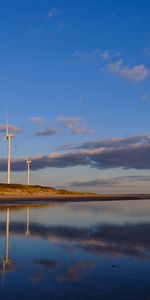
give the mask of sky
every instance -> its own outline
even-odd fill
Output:
[[[15,137],[11,141],[11,182],[27,183],[26,159],[31,159],[31,183],[64,188],[80,191],[93,191],[103,193],[146,193],[150,192],[149,184],[150,176],[150,70],[150,20],[149,16],[150,4],[148,0],[139,1],[99,0],[70,0],[38,0],[34,1],[24,0],[2,0],[0,4],[0,108],[0,142],[5,136],[6,111],[8,116],[9,131],[14,133]],[[7,140],[0,144],[0,182],[6,182],[7,176]]]

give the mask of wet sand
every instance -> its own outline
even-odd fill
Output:
[[[16,204],[20,204],[25,202],[32,203],[40,203],[42,204],[50,202],[70,202],[75,201],[73,202],[90,201],[115,201],[136,200],[149,200],[150,198],[150,194],[112,194],[92,195],[87,194],[83,195],[64,195],[58,194],[56,195],[38,194],[34,195],[0,195],[0,205],[10,203]]]

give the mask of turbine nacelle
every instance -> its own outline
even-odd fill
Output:
[[[7,134],[6,137],[8,140],[10,138],[14,138],[14,134]]]
[[[29,164],[33,161],[30,160],[26,160],[26,163]]]

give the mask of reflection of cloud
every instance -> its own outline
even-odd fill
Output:
[[[81,248],[88,252],[98,255],[102,255],[105,254],[113,256],[131,256],[139,258],[139,259],[150,260],[150,255],[148,255],[146,254],[147,250],[149,253],[150,249],[149,248],[145,248],[142,246],[135,245],[131,245],[124,243],[116,243],[109,241],[106,242],[105,240],[98,241],[92,240],[94,241],[90,241],[90,243],[87,241],[84,242],[86,243],[82,243]]]
[[[95,265],[96,265],[94,261],[79,261],[77,262],[76,262],[68,268],[67,273],[59,276],[58,279],[58,280],[62,282],[65,281],[77,281],[81,279],[81,278],[84,274],[84,272],[89,271],[87,270],[93,267],[95,267]]]
[[[43,277],[43,274],[40,272],[36,272],[38,273],[34,273],[29,279],[29,282],[35,285],[36,284],[40,283]]]
[[[56,268],[57,264],[58,263],[54,260],[48,259],[37,259],[39,260],[35,260],[35,264],[43,266],[44,268],[49,270],[52,269]]]
[[[81,218],[86,214],[90,215],[94,213],[95,217],[98,214],[100,217],[101,221],[105,223],[109,222],[110,225],[112,218],[114,219],[115,218],[116,220],[116,214],[121,216],[121,222],[125,221],[127,216],[132,220],[139,220],[139,218],[141,222],[145,221],[149,219],[149,201],[146,200],[146,203],[144,200],[144,205],[142,201],[141,200],[138,204],[137,209],[135,207],[134,201],[130,202],[130,211],[128,205],[126,205],[126,202],[118,201],[120,202],[101,202],[100,204],[97,202],[86,202],[88,203],[81,202],[76,205],[76,203],[72,203],[71,206],[71,210],[72,210],[76,213],[81,215]],[[105,217],[102,216],[107,216],[105,220]],[[110,195],[110,199],[111,201],[111,197]]]
[[[65,226],[44,226],[32,223],[30,227],[32,232],[32,238],[44,238],[48,239],[52,243],[61,243],[66,244],[71,242],[71,241],[79,247],[86,251],[102,255],[105,253],[111,255],[128,256],[132,256],[136,257],[140,259],[145,259],[150,260],[150,236],[148,233],[150,230],[150,223],[136,224],[114,225],[104,225],[106,224],[91,226],[93,227],[83,227],[81,228]],[[11,234],[23,234],[23,223],[11,223]],[[56,261],[40,260],[35,261],[40,265],[42,265],[47,268],[56,267]],[[5,233],[5,223],[0,223],[0,234]]]

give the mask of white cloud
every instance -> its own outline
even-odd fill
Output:
[[[22,127],[13,125],[8,125],[8,128],[11,133],[11,131],[14,132],[21,132],[22,131]],[[6,130],[6,124],[0,124],[0,132],[5,132]]]
[[[121,56],[121,53],[119,51],[109,50],[111,49],[102,50],[98,48],[92,51],[82,51],[76,50],[72,55],[72,57],[78,59],[83,60],[88,62],[92,62],[97,61],[97,62],[110,60],[111,59]]]
[[[138,182],[138,183],[142,181],[143,182],[149,182],[150,180],[150,176],[134,175],[130,175],[128,176],[116,177],[104,179],[102,178],[86,181],[76,181],[70,182],[70,187],[94,187],[107,186],[107,187],[115,185],[121,185],[126,183],[128,184],[132,182],[134,183]]]
[[[59,116],[57,119],[58,122],[64,124],[65,128],[69,129],[71,134],[76,134],[80,135],[89,134],[93,133],[93,129],[88,128],[82,125],[81,122],[82,121],[81,118],[75,117],[69,117]]]
[[[34,133],[34,136],[38,136],[42,137],[49,136],[53,135],[57,133],[57,130],[55,128],[49,127],[47,128],[46,128],[42,130],[38,131]]]
[[[80,59],[87,62],[93,62],[98,60],[99,61],[100,61],[102,52],[101,51],[100,49],[96,49],[90,52],[76,50],[72,55],[73,58]]]
[[[57,25],[56,26],[53,31],[53,33],[56,33],[62,30],[63,30],[64,26],[64,25],[65,24],[61,23]]]
[[[111,50],[105,50],[101,55],[102,59],[106,60],[110,59],[111,56],[110,51]]]
[[[109,64],[107,66],[108,73],[109,72],[113,74],[118,75],[123,78],[127,79],[131,81],[138,82],[143,80],[148,76],[149,72],[147,68],[142,64],[131,67],[129,66],[124,66],[123,61],[121,59],[117,61]]]
[[[150,95],[148,95],[144,94],[143,96],[142,94],[142,100],[145,102],[150,102]]]
[[[130,79],[129,80],[137,82],[140,81],[144,80],[148,75],[148,73],[149,73],[147,68],[142,64],[140,65],[139,65],[131,67],[126,67],[122,68],[120,72],[120,76],[126,79]]]
[[[43,117],[38,116],[34,116],[29,119],[32,123],[33,123],[37,125],[41,125],[45,122],[45,118]]]
[[[73,53],[72,56],[74,58],[79,59],[87,63],[92,63],[94,62],[103,64],[102,69],[102,70],[106,70],[111,73],[118,76],[131,81],[138,82],[139,82],[147,78],[149,71],[147,67],[143,64],[139,64],[132,66],[131,66],[124,64],[123,59],[116,59],[121,56],[122,56],[122,53],[118,51],[114,51],[109,49],[107,49],[103,51],[100,49],[95,49],[94,51],[88,52],[83,52],[78,50]],[[147,49],[147,53],[148,55],[148,51]],[[109,63],[107,62],[110,61]]]
[[[150,48],[148,46],[144,51],[144,53],[148,56],[150,56]]]
[[[70,117],[58,116],[57,121],[60,123],[75,123],[81,121],[81,119],[77,117]]]
[[[57,15],[58,14],[58,10],[56,8],[54,8],[50,10],[49,11],[47,16],[48,18],[49,19]]]
[[[76,125],[77,124],[69,124],[68,123],[67,128],[70,129],[72,134],[84,135],[85,134],[91,134],[95,131],[92,129],[88,128]]]
[[[109,64],[107,66],[107,70],[111,73],[115,74],[119,74],[120,72],[123,61],[121,59],[117,61]]]

